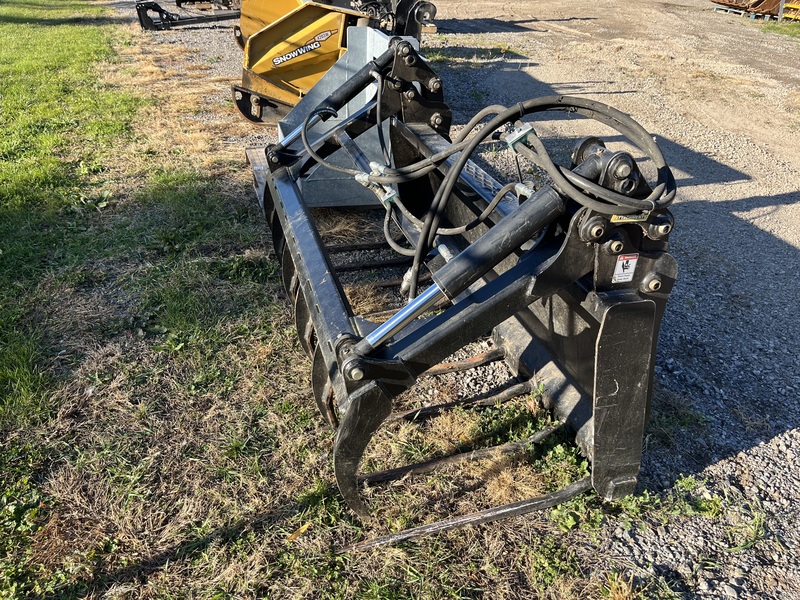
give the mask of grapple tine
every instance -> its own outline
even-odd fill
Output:
[[[282,260],[284,250],[286,245],[285,241],[285,237],[278,218],[273,212],[272,214],[267,216],[271,233],[273,250],[277,259]]]
[[[333,461],[335,475],[339,489],[347,505],[362,518],[369,518],[369,512],[359,493],[357,471],[365,450],[375,432],[391,411],[391,398],[378,382],[370,382],[352,393],[349,408],[340,423],[335,440]]]
[[[317,343],[314,351],[312,365],[312,388],[317,406],[321,414],[327,423],[334,429],[338,427],[339,423],[334,404],[335,398],[327,368],[321,349]]]
[[[290,253],[288,247],[284,243],[281,259],[281,273],[283,286],[287,295],[294,301],[298,288],[298,283],[296,277],[296,270]]]
[[[301,345],[306,352],[309,358],[313,357],[316,345],[315,333],[312,319],[302,290],[298,288],[294,306],[295,325],[299,340]]]

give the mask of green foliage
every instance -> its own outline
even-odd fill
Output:
[[[489,444],[493,445],[501,443],[523,439],[529,437],[542,428],[545,423],[532,412],[524,399],[519,399],[512,402],[481,411],[478,426],[479,436]]]
[[[729,529],[727,533],[728,539],[728,552],[738,552],[750,549],[767,537],[767,531],[766,518],[764,510],[758,503],[746,503],[734,524]]]
[[[562,431],[561,435],[552,436],[542,447],[534,464],[545,478],[548,490],[558,490],[589,474],[589,465],[587,460],[581,456],[580,451],[566,440],[566,436]]]
[[[530,581],[532,588],[540,592],[544,592],[560,578],[566,576],[573,576],[580,571],[580,563],[574,551],[564,544],[562,538],[547,535],[538,537],[536,544],[524,548],[521,554],[520,562],[524,561],[526,569],[526,574]]]
[[[333,526],[343,519],[348,518],[345,506],[335,486],[318,478],[311,487],[299,495],[298,502],[302,509],[301,516],[301,521],[309,521],[326,526]]]
[[[781,35],[785,35],[796,38],[800,38],[800,22],[791,22],[787,20],[780,22],[768,22],[761,26],[761,32],[780,34]]]
[[[48,504],[48,498],[44,497],[29,476],[19,473],[35,469],[37,461],[35,451],[13,444],[0,455],[1,467],[11,467],[11,473],[3,471],[0,495],[0,597],[22,597],[27,590],[35,589],[36,581],[35,569],[29,568],[30,544],[30,537],[41,529]]]
[[[595,494],[584,494],[556,506],[550,512],[550,519],[557,524],[562,531],[569,531],[577,527],[593,534],[599,532],[604,520],[604,515],[599,500]]]
[[[5,598],[50,593],[66,576],[57,572],[42,576],[28,561],[31,537],[41,527],[49,511],[49,501],[40,493],[37,478],[46,465],[47,449],[24,442],[25,433],[48,422],[58,405],[52,390],[58,381],[44,365],[47,351],[41,319],[33,314],[39,303],[37,286],[45,275],[84,256],[97,246],[87,234],[99,211],[107,209],[113,200],[108,192],[98,189],[103,177],[102,157],[112,151],[112,145],[129,134],[129,123],[140,101],[129,93],[108,88],[101,83],[96,63],[112,59],[111,33],[100,23],[106,9],[86,2],[45,2],[10,0],[0,4],[0,128],[3,133],[0,137],[0,435],[5,441],[12,432],[18,437],[1,446],[2,494],[0,498],[0,589]]]

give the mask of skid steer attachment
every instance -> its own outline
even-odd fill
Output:
[[[268,221],[302,345],[312,359],[312,389],[321,414],[336,431],[332,458],[338,487],[348,506],[362,518],[370,514],[360,494],[360,486],[423,473],[454,462],[523,451],[564,427],[574,431],[580,450],[591,461],[591,475],[558,492],[360,543],[350,549],[393,542],[470,523],[478,523],[549,507],[593,487],[604,499],[618,499],[635,491],[652,391],[655,350],[662,316],[678,270],[668,250],[675,182],[654,139],[631,118],[599,102],[564,96],[529,99],[508,108],[493,106],[483,110],[450,142],[451,113],[443,99],[442,82],[416,50],[416,39],[389,37],[374,29],[356,27],[350,30],[351,49],[279,125],[279,144],[248,150],[258,197]],[[359,477],[359,465],[370,440],[385,421],[426,418],[452,406],[421,406],[397,412],[397,396],[414,387],[419,379],[469,368],[503,358],[516,376],[514,384],[496,394],[460,404],[492,407],[542,387],[544,404],[554,415],[555,423],[527,439]],[[337,257],[346,250],[368,250],[368,244],[332,245],[324,243],[315,218],[321,205],[380,211],[386,242],[400,257],[356,266]],[[530,121],[559,111],[599,122],[627,140],[629,150],[611,150],[594,136],[578,142],[567,167],[554,163]],[[397,285],[409,300],[388,314],[358,314],[341,284],[356,268],[387,269],[398,263],[409,267],[402,281],[372,282],[376,286]],[[499,138],[524,164],[541,168],[551,183],[539,186],[517,179],[501,184],[471,160],[478,147]],[[496,349],[465,361],[441,364],[449,356],[490,332]]]
[[[184,16],[168,11],[155,2],[148,0],[136,2],[137,15],[142,29],[155,31],[208,23],[230,20],[239,18],[240,10],[224,10],[198,16]]]
[[[244,50],[242,84],[232,86],[233,99],[241,115],[256,124],[275,124],[299,101],[342,56],[349,44],[346,31],[356,24],[379,28],[388,33],[419,38],[423,29],[434,19],[436,10],[434,5],[424,0],[335,0],[329,2],[315,2],[308,0],[243,0],[240,24],[235,31],[236,40]]]

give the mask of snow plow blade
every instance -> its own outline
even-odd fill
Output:
[[[357,25],[382,29],[388,33],[419,38],[424,27],[429,26],[437,11],[431,3],[423,0],[380,0],[368,2],[341,0],[325,3],[302,0],[243,0],[240,24],[235,33],[237,43],[244,49],[242,83],[232,86],[234,103],[242,116],[253,123],[275,125],[296,104],[345,53],[348,45],[347,32],[350,27]]]

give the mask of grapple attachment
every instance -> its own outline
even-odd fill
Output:
[[[559,96],[525,100],[510,108],[488,106],[450,142],[451,113],[444,101],[441,81],[417,51],[414,39],[389,37],[374,29],[354,28],[347,33],[357,43],[279,125],[280,143],[248,151],[259,199],[273,233],[274,248],[281,261],[285,286],[294,307],[299,338],[312,360],[312,384],[319,411],[336,432],[333,454],[336,481],[349,507],[364,518],[369,514],[359,487],[494,453],[517,452],[566,427],[574,432],[582,454],[591,462],[591,476],[553,494],[458,517],[365,544],[388,543],[425,533],[549,507],[593,487],[604,499],[617,499],[635,490],[652,392],[655,351],[660,322],[678,271],[667,247],[673,219],[668,209],[676,191],[673,176],[653,138],[627,115],[593,100]],[[553,412],[555,423],[527,439],[359,477],[359,465],[372,436],[387,420],[424,418],[452,406],[419,406],[397,412],[396,399],[423,378],[467,368],[503,358],[517,379],[503,391],[466,402],[472,406],[496,405],[541,387],[543,404]],[[321,205],[381,213],[388,247],[400,257],[362,266],[372,270],[403,264],[408,268],[398,287],[407,300],[399,309],[378,315],[361,314],[350,303],[341,281],[354,267],[335,258],[344,248],[324,243],[315,219]],[[568,166],[554,163],[529,119],[563,111],[593,120],[627,140],[627,149],[610,150],[599,137],[586,138],[577,143]],[[519,177],[502,184],[470,159],[478,148],[492,139],[503,141],[521,163],[537,167],[548,184],[536,185]],[[490,333],[494,350],[469,360],[442,364],[449,356]]]

